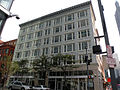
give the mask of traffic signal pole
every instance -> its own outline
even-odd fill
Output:
[[[86,46],[86,51],[85,60],[87,67],[87,90],[89,90],[89,77],[88,79],[89,74],[88,63],[88,56],[87,52],[87,48]]]
[[[109,40],[106,26],[104,15],[103,10],[104,10],[102,4],[101,5],[101,0],[98,0],[98,4],[100,13],[101,19],[103,30],[105,41],[106,47],[107,49],[107,45],[111,45],[109,43]],[[117,88],[115,76],[114,67],[112,68],[113,67],[109,67],[111,79],[112,90],[117,90]]]

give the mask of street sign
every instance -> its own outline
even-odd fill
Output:
[[[113,58],[111,58],[107,57],[106,59],[109,66],[109,67],[114,68],[116,64],[116,60]]]
[[[111,46],[107,45],[106,49],[107,47],[107,56],[112,58],[112,50]]]

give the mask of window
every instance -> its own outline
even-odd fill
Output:
[[[50,33],[50,28],[45,30],[45,35],[49,35]]]
[[[50,38],[48,37],[49,38],[44,38],[44,44],[50,44]]]
[[[66,64],[75,64],[75,55],[72,55],[71,60],[66,62],[68,63]]]
[[[24,41],[25,40],[25,36],[20,36],[20,41]]]
[[[51,53],[61,53],[61,46],[55,46],[53,47],[52,48]]]
[[[29,57],[30,55],[30,51],[25,51],[24,53],[24,57]]]
[[[87,42],[82,42],[82,50],[86,49],[87,47]]]
[[[32,46],[32,42],[29,42],[25,43],[26,48],[30,48]]]
[[[57,35],[59,36],[54,36],[52,39],[52,43],[62,42],[61,41],[61,35]]]
[[[27,28],[24,28],[20,30],[21,34],[21,35],[26,33],[27,32]]]
[[[76,51],[75,50],[75,43],[70,44],[64,45],[64,52]]]
[[[81,31],[81,37],[86,37],[87,35],[86,31]]]
[[[21,85],[19,86],[23,85],[19,82],[16,82],[13,84],[17,85]]]
[[[18,49],[23,49],[24,48],[24,44],[18,44],[17,49],[20,50]]]
[[[78,14],[78,18],[84,17],[88,15],[87,10],[83,10],[83,11],[78,12],[77,16]]]
[[[50,27],[51,25],[51,20],[47,21],[46,22],[46,27]]]
[[[8,54],[9,50],[10,49],[5,49],[5,53]]]
[[[21,52],[17,52],[16,54],[16,58],[21,58],[22,53]]]
[[[56,26],[58,27],[54,27],[53,30],[53,34],[57,33],[62,32],[62,26]]]
[[[65,16],[65,21],[69,21],[74,20],[74,14],[70,14]]]
[[[35,25],[33,25],[29,27],[30,32],[31,32],[35,30]]]
[[[80,31],[78,33],[78,38],[89,37],[90,36],[90,32],[89,29],[84,30]]]
[[[36,25],[36,29],[43,29],[44,25],[44,23],[40,23]]]
[[[83,55],[79,55],[79,63],[86,63],[85,60],[85,54],[81,54]],[[89,53],[88,56],[88,60],[92,60],[92,54]]]
[[[33,51],[33,56],[40,56],[40,49],[36,49],[34,50]]]
[[[75,38],[75,33],[68,33],[66,34],[65,35],[65,41],[70,40],[76,39]]]
[[[42,36],[42,31],[37,32],[35,34],[36,39],[37,38]]]
[[[71,24],[66,24],[65,26],[65,30],[69,30],[74,29],[74,23],[69,23]]]
[[[33,33],[29,34],[27,34],[27,39],[32,39],[33,37]]]
[[[72,51],[72,44],[68,44],[67,47],[67,51]]]
[[[80,42],[79,45],[79,50],[83,50],[86,49],[87,46],[87,49],[90,49],[91,47],[90,41],[82,41],[84,42]]]
[[[54,25],[56,25],[62,23],[62,17],[57,17],[59,18],[54,19]]]
[[[48,48],[48,47],[44,48],[43,49],[43,54],[48,54],[49,53]]]
[[[13,54],[15,52],[12,50],[11,49],[10,54]]]
[[[37,47],[41,45],[41,39],[34,41],[34,46],[38,46]]]
[[[85,19],[78,22],[78,27],[83,28],[81,27],[85,27],[89,25],[88,19]]]

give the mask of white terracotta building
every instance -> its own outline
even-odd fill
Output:
[[[101,90],[103,89],[102,84],[103,80],[98,78],[100,75],[97,59],[99,59],[96,55],[92,53],[92,47],[95,43],[94,41],[94,37],[97,36],[97,32],[95,28],[95,17],[91,3],[92,2],[86,2],[81,4],[74,6],[55,12],[52,13],[30,21],[20,24],[20,30],[17,43],[14,54],[13,61],[25,59],[29,60],[30,62],[36,58],[37,56],[41,56],[44,52],[44,54],[49,56],[52,54],[62,53],[63,54],[70,54],[74,55],[74,59],[76,63],[72,63],[75,65],[79,65],[79,67],[67,72],[69,74],[65,77],[68,79],[70,90],[87,90],[87,79],[86,68],[86,64],[84,60],[84,57],[86,53],[85,47],[87,46],[88,50],[87,49],[88,55],[88,59],[92,59],[91,66],[90,64],[89,69],[92,75],[96,75],[97,76],[90,80],[91,84],[91,90]],[[62,90],[63,82],[62,84],[63,79],[62,72],[56,71],[56,72],[51,71],[49,74],[49,87],[53,90]],[[32,76],[27,76],[30,77]]]

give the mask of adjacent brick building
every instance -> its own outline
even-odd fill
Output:
[[[15,47],[17,39],[13,40],[5,42],[1,42],[0,45],[0,79],[6,75],[8,75],[11,61],[12,61],[12,59],[14,52]]]

